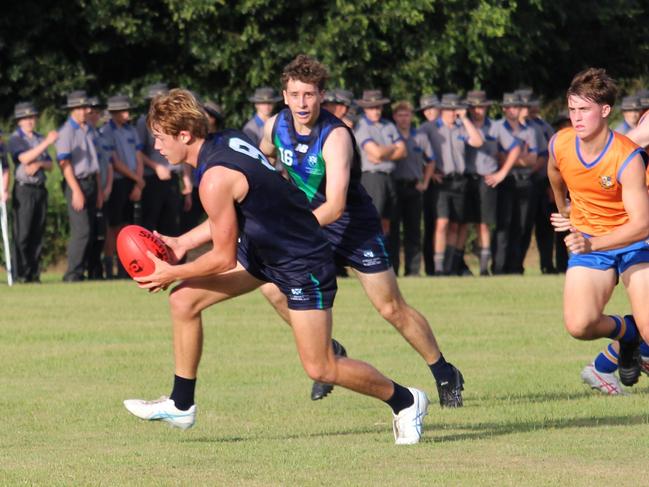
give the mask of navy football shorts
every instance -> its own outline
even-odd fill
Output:
[[[284,265],[267,265],[247,240],[243,237],[238,244],[237,259],[248,272],[259,280],[276,284],[288,300],[288,308],[294,310],[312,310],[327,309],[332,308],[337,289],[335,264],[330,252],[295,259]]]

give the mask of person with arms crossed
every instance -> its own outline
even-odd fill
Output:
[[[311,378],[337,384],[357,392],[383,400],[393,408],[395,440],[397,444],[413,444],[419,442],[422,432],[422,421],[427,412],[428,400],[421,390],[401,386],[388,379],[369,364],[344,357],[335,356],[331,347],[332,307],[336,291],[335,268],[330,248],[302,192],[286,181],[242,132],[230,130],[207,136],[207,115],[189,91],[176,89],[153,99],[147,123],[156,139],[156,147],[171,164],[187,163],[200,169],[199,193],[208,217],[206,221],[180,237],[162,237],[179,261],[189,250],[211,242],[213,248],[190,263],[171,265],[149,253],[155,264],[155,272],[143,278],[137,278],[141,287],[154,291],[164,289],[176,281],[182,282],[169,293],[174,336],[175,376],[172,394],[157,401],[127,400],[123,402],[129,412],[144,420],[162,420],[185,430],[195,423],[196,410],[194,395],[198,365],[201,357],[203,332],[201,312],[209,306],[254,290],[266,282],[274,282],[288,301],[288,314],[300,359],[305,370]]]
[[[321,107],[327,76],[327,68],[309,56],[299,55],[283,69],[282,79],[284,99],[288,107],[267,122],[260,148],[269,157],[278,156],[288,173],[290,181],[306,194],[311,208],[332,248],[336,260],[349,266],[354,270],[371,302],[378,312],[397,329],[413,348],[424,358],[435,378],[441,405],[447,407],[462,407],[463,378],[458,369],[444,360],[427,319],[406,302],[401,293],[389,259],[378,213],[360,181],[360,157],[350,129],[339,120]],[[290,324],[286,299],[276,286],[265,285],[262,291],[284,320]],[[321,381],[312,388],[312,399],[320,399],[330,392],[331,387],[327,381]]]
[[[649,302],[646,295],[649,282],[649,198],[646,170],[647,156],[643,149],[626,137],[609,129],[608,122],[617,94],[617,86],[603,69],[589,68],[576,75],[566,93],[572,127],[561,130],[550,141],[548,173],[558,210],[551,218],[556,231],[570,231],[565,241],[570,254],[564,289],[564,320],[567,331],[575,338],[589,340],[608,337],[619,342],[618,372],[622,384],[630,386],[637,382],[641,370],[639,356],[640,334],[646,342],[649,337]],[[624,283],[633,313],[625,316],[602,314],[619,279]],[[596,368],[598,364],[591,364],[582,373],[582,378],[590,384],[612,381],[610,375]],[[570,193],[570,201],[565,200]]]

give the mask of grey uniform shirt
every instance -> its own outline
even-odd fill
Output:
[[[632,127],[630,125],[626,124],[628,123],[624,120],[616,126],[613,130],[624,135],[625,135],[630,131]]]
[[[26,165],[20,162],[19,157],[22,153],[32,149],[41,143],[45,138],[36,132],[32,133],[31,139],[18,127],[12,134],[8,143],[8,150],[12,157],[15,169],[15,180],[20,183],[34,185],[44,185],[46,178],[45,171],[41,168],[32,176],[28,175],[26,171]],[[44,160],[51,161],[51,156],[45,151],[34,160]]]
[[[466,154],[466,169],[469,174],[487,175],[496,172],[499,168],[499,163],[498,158],[499,152],[508,152],[518,145],[523,143],[510,132],[507,131],[501,123],[496,123],[487,117],[481,127],[477,127],[483,136],[484,142],[482,146],[478,148],[468,146]]]
[[[392,174],[393,178],[397,180],[414,181],[419,181],[423,179],[424,166],[435,162],[435,159],[431,143],[426,135],[412,128],[409,135],[405,140],[407,151],[406,157],[397,161],[396,167]]]
[[[264,126],[264,122],[256,113],[244,126],[242,130],[252,141],[257,148],[263,137]]]
[[[136,129],[138,136],[143,148],[142,149],[143,154],[156,163],[165,166],[174,173],[179,173],[182,169],[182,165],[171,165],[167,160],[155,147],[155,139],[149,130],[146,124],[146,116],[142,115],[139,118],[136,124]],[[150,176],[155,174],[153,169],[145,165],[144,168],[144,176]]]
[[[99,170],[99,166],[98,159],[93,140],[92,133],[87,125],[81,126],[75,122],[72,118],[68,118],[59,131],[59,136],[55,144],[58,161],[69,160],[74,172],[76,178],[83,179],[96,174]]]
[[[423,124],[419,130],[427,135],[431,142],[436,159],[436,165],[438,169],[443,175],[460,174],[464,174],[466,164],[465,159],[465,155],[468,138],[468,133],[462,124],[455,123],[450,127],[443,123],[440,117],[437,120]]]
[[[107,149],[107,145],[99,129],[89,126],[89,128],[95,146],[99,167],[100,179],[102,188],[106,185],[108,174],[108,167],[112,162],[112,152]]]
[[[365,115],[359,120],[354,133],[357,143],[360,148],[361,158],[361,168],[363,172],[375,172],[392,173],[396,165],[395,161],[385,160],[377,164],[370,162],[364,148],[365,144],[371,141],[380,145],[391,145],[403,139],[394,124],[386,119],[382,119],[378,122],[374,123],[369,120]]]
[[[524,145],[523,149],[527,149],[530,153],[534,153],[538,154],[537,137],[537,133],[529,124],[525,125],[519,124],[516,130],[511,126],[507,120],[503,118],[494,123],[501,123],[507,131],[521,141]],[[531,175],[532,169],[528,167],[515,167],[511,170],[513,174],[524,175]]]
[[[105,141],[107,150],[116,152],[117,156],[122,162],[128,166],[131,171],[135,172],[137,168],[137,160],[136,155],[137,151],[142,151],[143,146],[133,125],[128,123],[118,127],[113,120],[109,120],[101,129],[101,134]],[[114,174],[114,179],[122,179],[126,177],[117,171]]]

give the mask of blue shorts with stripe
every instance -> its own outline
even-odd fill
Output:
[[[631,266],[642,263],[649,263],[649,242],[643,240],[618,249],[602,251],[598,251],[582,254],[571,254],[568,263],[568,268],[579,266],[600,270],[615,269],[618,275],[623,273]]]
[[[248,272],[259,280],[276,284],[288,300],[288,308],[294,310],[309,310],[328,309],[332,307],[337,290],[336,270],[332,256],[329,251],[315,255],[294,259],[282,265],[268,265],[245,238],[240,238],[237,253],[237,259]]]

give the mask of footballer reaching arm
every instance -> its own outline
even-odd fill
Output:
[[[646,148],[649,144],[649,116],[645,115],[640,120],[636,127],[630,131],[625,135],[638,145]]]
[[[235,201],[243,201],[248,191],[248,184],[244,175],[239,172],[223,167],[214,167],[206,172],[199,187],[200,197],[208,217],[205,223],[194,230],[205,231],[205,225],[209,228],[212,244],[212,248],[191,262],[175,265],[171,265],[157,258],[151,253],[146,254],[155,262],[155,272],[142,278],[136,278],[140,287],[150,289],[155,291],[167,288],[174,281],[197,277],[203,277],[222,273],[235,268],[237,264],[237,250],[238,228]]]

